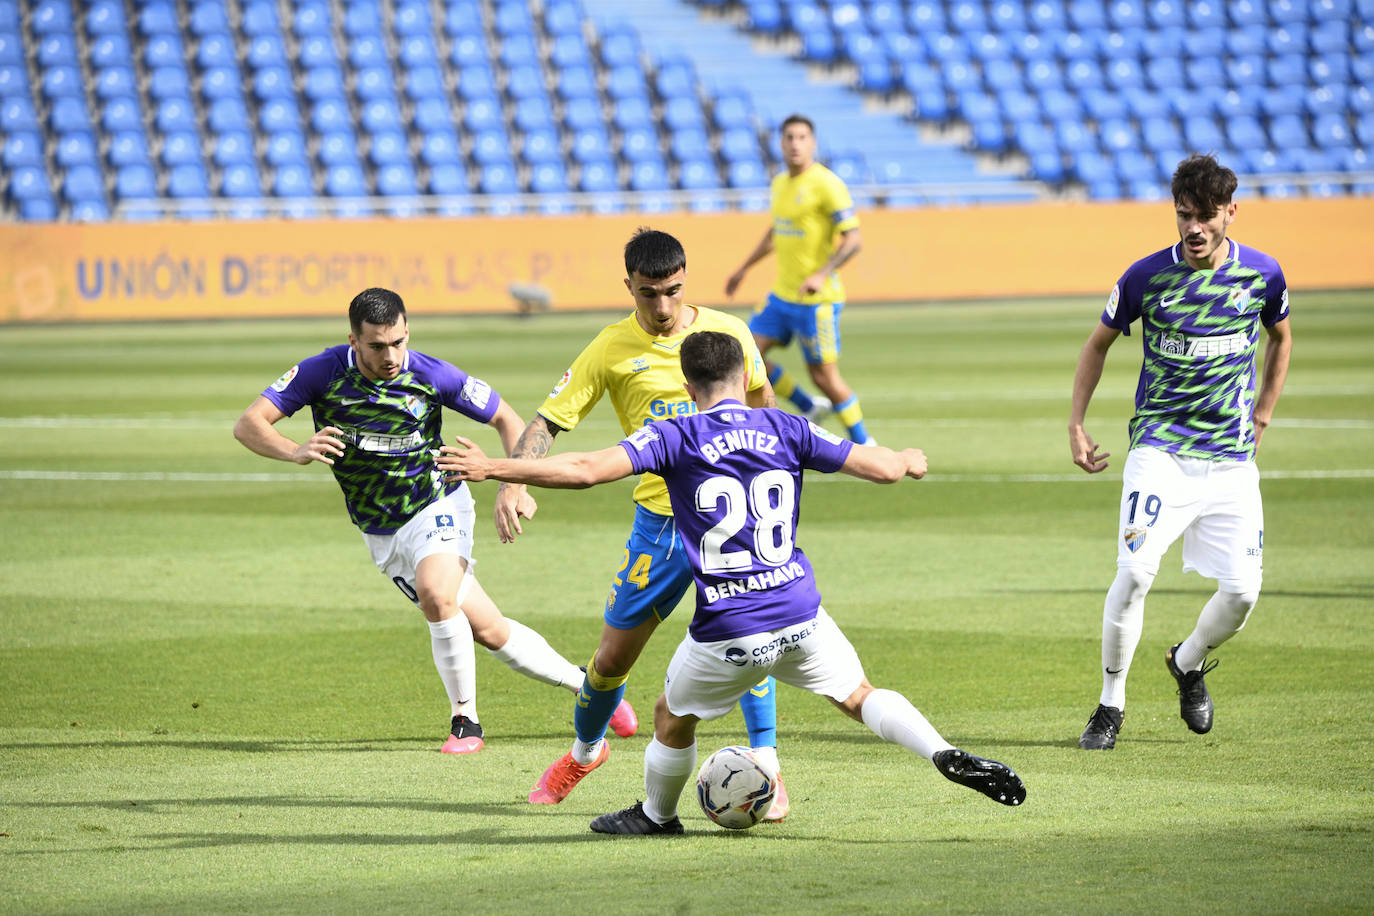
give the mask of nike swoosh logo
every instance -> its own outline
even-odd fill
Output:
[[[1108,667],[1105,670],[1107,674],[1111,675],[1120,674],[1123,669],[1112,669]]]
[[[1183,301],[1183,297],[1177,297],[1173,299],[1161,300],[1160,306],[1166,308],[1176,305]]]
[[[358,399],[341,399],[341,406],[351,406],[367,402],[369,398],[360,398]]]

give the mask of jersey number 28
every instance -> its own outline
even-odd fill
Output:
[[[767,566],[780,566],[792,558],[794,538],[793,518],[796,501],[795,486],[792,476],[784,470],[768,470],[750,479],[747,492],[744,482],[736,478],[720,476],[706,479],[696,490],[696,508],[704,514],[718,512],[723,504],[723,513],[718,522],[703,535],[700,545],[700,562],[704,572],[717,574],[751,566],[751,552],[744,550],[724,551],[723,546],[753,520],[752,555]]]

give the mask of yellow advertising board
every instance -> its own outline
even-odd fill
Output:
[[[539,284],[549,290],[555,310],[628,306],[621,250],[637,226],[647,224],[676,234],[688,249],[688,301],[722,303],[724,281],[767,229],[767,214],[734,213],[306,222],[302,221],[0,226],[0,323],[336,315],[360,289],[378,285],[399,291],[413,313],[488,312],[512,307],[511,283]],[[1058,203],[862,212],[863,251],[843,272],[850,302],[1105,294],[1128,264],[1176,240],[1171,203]],[[1374,198],[1242,201],[1232,237],[1277,256],[1293,289],[1374,288]],[[754,267],[738,299],[749,304],[762,298],[772,281],[772,263],[768,260]]]

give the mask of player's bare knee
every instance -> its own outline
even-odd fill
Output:
[[[831,702],[849,717],[859,722],[863,721],[861,710],[865,702],[875,689],[872,684],[864,680],[846,699],[842,701],[831,698]]]
[[[678,716],[672,713],[668,706],[665,695],[661,694],[656,701],[654,713],[655,736],[660,743],[673,748],[688,748],[695,741],[695,729],[698,719],[694,716]]]

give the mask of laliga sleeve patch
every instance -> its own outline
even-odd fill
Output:
[[[834,445],[842,444],[842,441],[838,436],[819,426],[814,423],[808,421],[808,425],[812,434]]]
[[[1118,283],[1113,288],[1108,298],[1105,308],[1106,313],[1110,318],[1115,319],[1120,298],[1120,287]]]
[[[571,379],[571,367],[565,371],[560,381],[554,387],[547,397],[551,398],[556,397],[566,386]]]
[[[491,388],[484,380],[469,376],[465,382],[461,394],[462,398],[480,409],[485,408],[490,400]]]
[[[272,390],[279,392],[284,392],[298,374],[299,369],[299,365],[294,365],[270,386]]]

